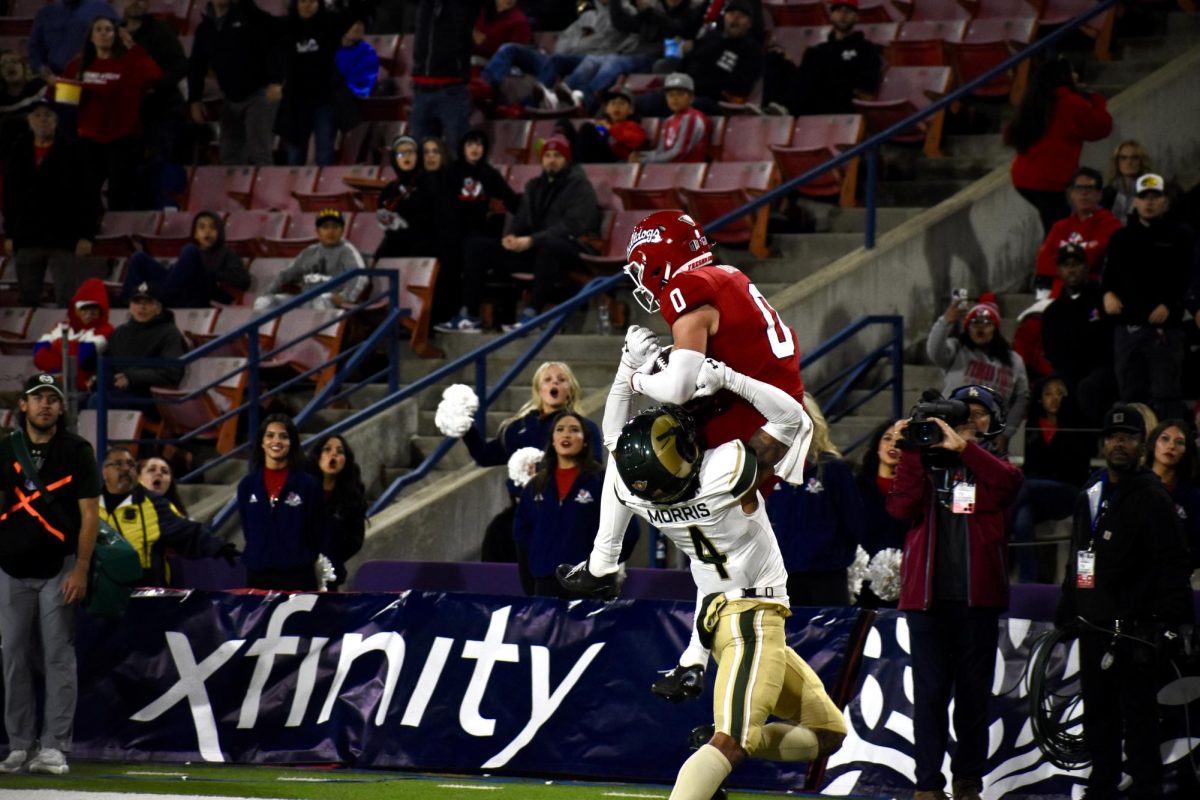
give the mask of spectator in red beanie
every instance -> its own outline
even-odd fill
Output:
[[[68,354],[77,359],[76,384],[79,391],[86,391],[89,380],[95,371],[97,359],[106,349],[113,327],[109,321],[109,299],[104,283],[100,278],[90,278],[81,285],[71,300],[66,320],[41,337],[34,345],[34,363],[42,372],[59,373],[63,367],[62,341],[65,336],[68,341]]]
[[[1037,259],[1035,283],[1039,296],[1056,297],[1063,286],[1057,275],[1057,259],[1060,249],[1069,244],[1081,247],[1086,255],[1091,279],[1098,281],[1110,236],[1123,225],[1111,212],[1103,208],[1100,203],[1103,186],[1101,173],[1089,167],[1082,167],[1075,171],[1068,189],[1068,196],[1074,212],[1053,225],[1039,251]]]

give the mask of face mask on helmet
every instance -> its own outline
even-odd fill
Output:
[[[705,235],[691,217],[678,211],[657,211],[642,220],[633,231],[627,251],[625,271],[635,283],[634,298],[648,313],[656,313],[661,306],[660,297],[670,279],[677,273],[710,264],[713,257]]]
[[[666,405],[640,413],[626,424],[619,439],[614,455],[619,475],[632,494],[655,504],[669,504],[684,501],[695,492],[699,476],[701,454],[690,415],[677,406]]]

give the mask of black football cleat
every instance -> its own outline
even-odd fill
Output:
[[[573,594],[605,600],[613,600],[618,596],[617,573],[597,577],[591,574],[586,561],[576,565],[560,564],[556,570],[556,577],[560,585],[565,589]]]

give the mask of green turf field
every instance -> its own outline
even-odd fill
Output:
[[[0,776],[0,800],[117,800],[124,798],[218,797],[223,798],[282,798],[304,800],[452,800],[459,798],[510,800],[619,800],[627,799],[666,800],[671,788],[656,785],[559,782],[531,779],[488,778],[337,769],[218,766],[210,765],[72,761],[70,775],[52,776],[21,774]],[[733,792],[729,798],[764,798],[789,796],[754,792]]]

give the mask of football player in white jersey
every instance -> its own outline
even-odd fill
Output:
[[[747,445],[735,440],[700,453],[694,422],[681,407],[668,405],[646,410],[617,429],[613,420],[628,418],[632,394],[615,381],[605,411],[605,443],[612,451],[619,477],[615,489],[622,504],[657,527],[691,558],[691,571],[699,591],[694,639],[674,673],[692,677],[698,694],[709,649],[718,665],[713,701],[715,733],[681,767],[670,800],[710,800],[736,765],[748,755],[774,761],[807,761],[831,754],[840,747],[846,733],[845,719],[827,694],[818,676],[785,642],[784,621],[790,614],[786,592],[786,570],[758,488],[772,473],[773,465],[759,463]],[[701,393],[726,388],[750,401],[784,437],[803,431],[804,413],[798,401],[781,390],[735,372],[719,362],[707,360],[697,381]],[[606,578],[592,575],[584,564],[559,566],[559,579],[568,590],[609,597],[612,586]],[[772,714],[781,721],[766,722]]]

